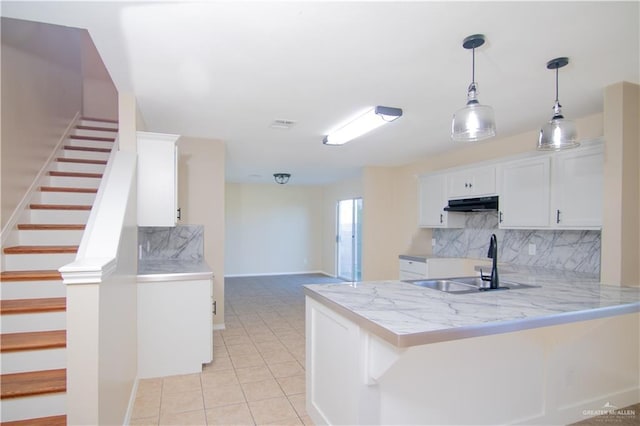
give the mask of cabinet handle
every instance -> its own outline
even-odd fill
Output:
[[[501,210],[499,213],[499,223],[502,223],[503,221],[503,213]]]
[[[443,221],[443,215],[441,212],[440,217],[440,222],[442,225]]]
[[[561,213],[559,209],[558,209],[556,213],[556,223],[559,224],[560,222],[560,215]]]
[[[180,220],[181,220],[181,208],[178,208],[177,211],[177,219]]]
[[[217,301],[214,301],[213,304],[213,314],[216,315],[217,313]]]

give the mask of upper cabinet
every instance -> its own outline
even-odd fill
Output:
[[[420,177],[419,182],[419,192],[418,197],[419,203],[419,227],[440,228],[450,227],[455,228],[464,227],[464,216],[459,213],[448,213],[443,209],[447,204],[446,181],[446,175],[442,174],[433,174]]]
[[[447,194],[448,198],[458,198],[477,197],[496,194],[496,166],[486,166],[488,167],[464,169],[464,170],[447,174]]]
[[[550,197],[550,183],[551,177],[550,166],[551,158],[545,155],[545,157],[507,162],[499,166],[500,193],[499,200],[499,228],[521,228],[544,227],[549,226]]]
[[[600,229],[602,225],[603,197],[603,167],[604,163],[603,146],[599,146],[558,153],[553,158],[552,183],[552,197],[551,222],[556,228]]]
[[[178,135],[143,132],[137,132],[138,174],[138,226],[175,226],[180,214],[177,204],[178,172],[177,163],[178,159],[177,146]]]

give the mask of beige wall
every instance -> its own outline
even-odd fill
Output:
[[[69,124],[82,107],[82,93],[81,30],[33,22],[2,18],[1,30],[2,48],[1,52],[2,80],[1,102],[2,106],[1,153],[1,226],[5,225],[48,158]]]
[[[217,309],[214,318],[214,325],[224,324],[225,227],[225,147],[223,142],[218,140],[192,138],[183,136],[178,141],[179,162],[178,169],[178,200],[182,215],[181,224],[195,224],[204,226],[204,255],[207,263],[214,272],[213,291]]]
[[[322,188],[313,186],[266,184],[251,184],[229,183],[226,186],[226,239],[225,248],[226,254],[225,271],[226,275],[253,275],[320,271],[322,267]]]
[[[93,118],[114,119],[118,119],[118,94],[115,86],[88,32],[83,30],[81,35],[82,47],[83,98],[83,116]]]
[[[604,201],[605,208],[603,218],[602,245],[602,268],[601,279],[603,283],[640,286],[640,212],[640,119],[640,86],[629,83],[618,83],[605,88],[604,134],[605,138]]]

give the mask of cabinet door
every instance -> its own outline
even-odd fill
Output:
[[[180,136],[145,132],[138,132],[137,137],[138,161],[138,226],[175,226],[177,218],[177,151],[176,142]]]
[[[594,228],[598,229],[602,226],[603,166],[603,148],[599,147],[561,153],[554,157],[553,182],[553,198],[552,223],[557,227],[579,228],[584,229]]]
[[[443,210],[447,203],[447,199],[445,191],[446,185],[445,175],[441,174],[436,174],[421,177],[419,181],[419,226],[432,228],[437,227],[463,227],[464,223],[464,215],[453,213],[449,214]]]
[[[504,164],[500,167],[501,179],[501,186],[499,202],[499,224],[501,228],[520,228],[543,227],[549,226],[550,193],[550,157],[537,158],[537,159],[518,161]]]
[[[494,166],[485,167],[454,172],[447,175],[447,195],[449,199],[454,198],[474,197],[478,196],[491,195],[496,193],[496,172]]]

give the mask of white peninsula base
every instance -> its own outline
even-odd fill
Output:
[[[306,355],[307,410],[315,424],[385,424],[566,424],[592,417],[607,404],[623,407],[640,401],[640,356],[639,351],[640,315],[636,313],[517,331],[461,339],[401,348],[387,342],[307,295],[306,300]]]

